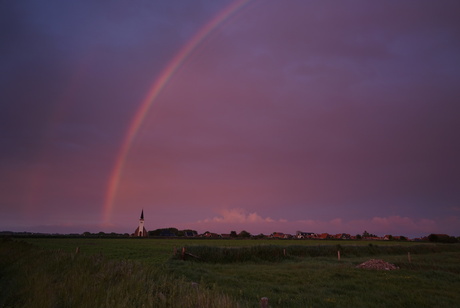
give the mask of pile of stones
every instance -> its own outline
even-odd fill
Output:
[[[355,267],[358,268],[368,269],[381,270],[395,270],[400,268],[396,266],[395,265],[384,261],[379,259],[372,259],[370,260],[365,262]]]

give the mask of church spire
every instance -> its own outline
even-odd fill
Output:
[[[144,216],[143,209],[142,209],[138,227],[135,231],[133,235],[133,236],[138,237],[147,237],[148,235],[148,233],[144,226]]]

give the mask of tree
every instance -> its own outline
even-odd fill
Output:
[[[374,234],[369,233],[366,231],[364,231],[362,235],[363,238],[376,237],[376,235]]]
[[[238,236],[236,232],[237,231],[231,231],[230,233],[230,237],[235,238]]]
[[[429,241],[433,242],[452,243],[456,243],[457,241],[457,239],[455,237],[447,235],[448,234],[430,234],[428,237]]]
[[[168,229],[169,233],[173,234],[177,236],[179,232],[179,230],[177,228],[171,227],[169,228]]]
[[[238,237],[247,238],[251,237],[251,234],[248,232],[244,230],[242,231],[238,234]]]
[[[148,235],[151,236],[159,236],[161,233],[163,229],[156,229],[154,230],[148,231]]]
[[[195,230],[190,229],[186,229],[182,231],[184,235],[184,236],[193,237],[197,236],[198,232]]]
[[[263,233],[261,233],[255,236],[254,237],[258,239],[262,239],[266,237]]]

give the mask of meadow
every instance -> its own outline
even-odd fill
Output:
[[[200,239],[137,239],[29,238],[18,240],[0,240],[0,307],[258,307],[261,297],[268,297],[270,307],[454,307],[460,304],[460,245],[404,242],[289,240],[222,240]],[[370,259],[382,259],[398,266],[399,270],[385,271],[358,269],[357,265]],[[182,256],[182,247],[186,249],[185,261]],[[337,251],[342,254],[339,261]]]

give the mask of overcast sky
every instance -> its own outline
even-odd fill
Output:
[[[134,232],[143,208],[147,230],[170,227],[227,233],[246,230],[253,234],[279,232],[369,233],[417,236],[439,233],[460,236],[460,25],[458,1],[246,1],[214,28],[186,57],[150,106],[129,147],[112,203],[107,208],[107,197],[111,179],[127,133],[145,97],[175,58],[217,16],[222,16],[235,1],[44,1],[0,1],[0,230],[47,232]]]

